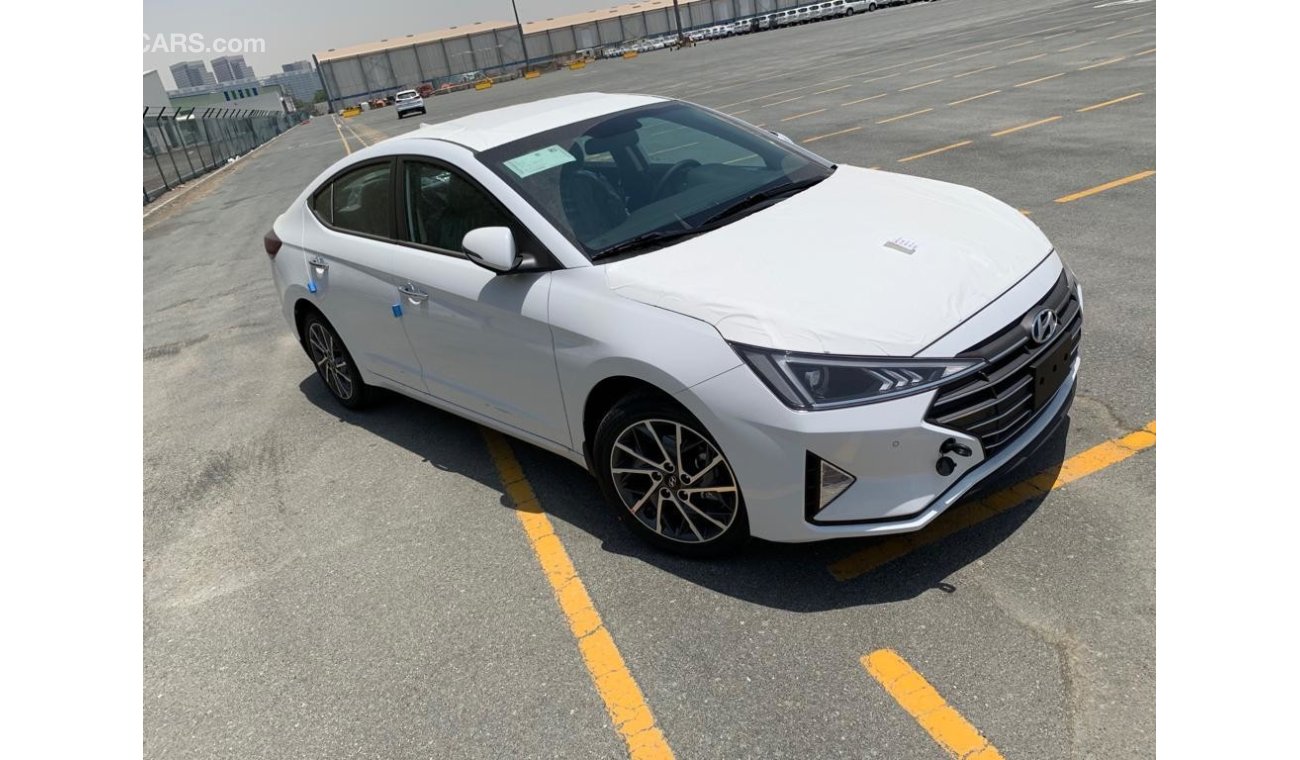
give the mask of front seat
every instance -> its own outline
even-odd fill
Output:
[[[581,161],[566,163],[561,170],[560,191],[562,206],[567,220],[576,237],[583,242],[591,240],[624,222],[628,216],[626,204],[620,192],[599,172],[589,168]]]

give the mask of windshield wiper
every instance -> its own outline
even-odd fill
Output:
[[[755,192],[734,203],[705,220],[701,226],[713,224],[750,209],[764,202],[801,191],[821,182],[826,177],[815,177]]]
[[[640,249],[646,248],[669,241],[678,240],[700,234],[709,230],[701,227],[695,227],[686,229],[667,231],[654,231],[635,236],[629,239],[602,249],[591,256],[591,260],[596,260]]]
[[[754,207],[764,202],[801,191],[822,181],[826,177],[816,177],[767,189],[753,193],[732,204],[720,212],[692,227],[676,230],[660,230],[648,232],[602,249],[591,256],[593,261],[682,239],[705,233],[723,226],[732,217],[741,212]]]

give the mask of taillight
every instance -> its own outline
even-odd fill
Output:
[[[282,241],[278,238],[273,229],[264,236],[264,246],[266,251],[269,256],[274,257],[282,245]]]

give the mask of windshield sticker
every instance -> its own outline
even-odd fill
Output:
[[[568,151],[558,145],[551,145],[506,161],[504,165],[519,177],[524,178],[548,169],[568,163],[576,161],[575,157]]]

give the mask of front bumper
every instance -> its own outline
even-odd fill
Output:
[[[795,411],[785,407],[746,365],[738,367],[678,393],[678,398],[707,426],[727,456],[744,496],[752,535],[771,541],[793,542],[902,533],[922,529],[985,480],[1020,463],[1053,433],[1067,414],[1074,398],[1080,361],[1076,355],[1054,394],[1042,403],[1028,424],[987,452],[978,436],[927,421],[937,391],[862,406],[814,412]],[[853,475],[855,482],[814,516],[805,513],[806,451]],[[1061,271],[1059,265],[1036,275],[1006,309],[997,309],[987,318],[1002,328],[1008,310],[1019,315],[1040,299],[1046,283],[1054,282]],[[970,456],[949,456],[956,467],[945,476],[936,467],[944,442],[951,440],[972,450]]]

